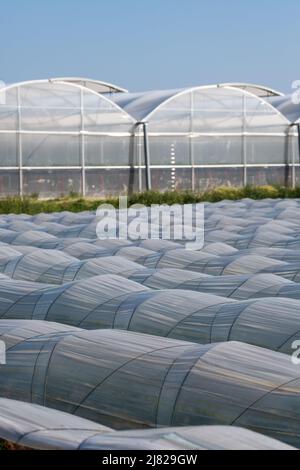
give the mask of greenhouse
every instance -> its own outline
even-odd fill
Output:
[[[119,191],[128,180],[131,155],[132,135],[135,120],[109,99],[112,92],[124,92],[126,91],[101,82],[82,80],[74,79],[59,79],[27,82],[6,87],[0,91],[0,194],[5,195],[18,193],[26,195],[36,193],[45,197],[72,193],[93,194],[97,192],[101,194]]]
[[[41,198],[75,193],[90,196],[98,196],[118,194],[148,189],[161,190],[191,189],[204,190],[212,186],[228,185],[239,186],[250,184],[278,184],[294,186],[300,182],[299,145],[300,106],[293,104],[292,98],[265,87],[237,83],[195,87],[187,89],[130,93],[125,89],[103,82],[81,78],[64,77],[54,79],[25,82],[4,87],[0,91],[0,195],[20,194],[25,195],[38,194]]]

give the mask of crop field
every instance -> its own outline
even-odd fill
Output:
[[[195,250],[187,249],[185,240],[152,238],[136,240],[115,237],[99,238],[99,220],[94,209],[80,212],[59,211],[50,213],[0,214],[0,439],[32,449],[275,449],[300,448],[300,199],[271,198],[256,200],[247,197],[236,201],[205,202],[204,207],[204,245]],[[148,229],[141,223],[141,231]]]

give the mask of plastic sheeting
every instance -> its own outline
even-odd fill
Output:
[[[124,450],[150,449],[187,450],[195,449],[200,450],[292,450],[292,447],[273,439],[242,428],[222,426],[203,426],[163,428],[159,429],[115,432],[113,430],[88,420],[49,408],[8,399],[0,399],[0,437],[20,445],[36,449],[51,450]]]
[[[108,330],[63,332],[40,334],[35,332],[24,340],[23,328],[16,325],[7,332],[8,326],[6,321],[3,331],[0,323],[1,340],[6,341],[13,337],[16,344],[8,348],[6,365],[0,365],[0,394],[5,397],[47,406],[93,420],[103,425],[117,429],[222,424],[240,426],[255,430],[293,445],[299,442],[300,424],[300,372],[286,355],[237,342],[203,345],[126,332]]]
[[[97,421],[100,425],[120,429],[132,429],[126,437],[111,439],[102,435],[88,442],[90,446],[109,448],[113,445],[130,448],[141,428],[211,425],[225,425],[242,426],[299,446],[299,368],[292,363],[293,341],[299,341],[300,291],[300,227],[299,218],[300,200],[271,200],[255,201],[245,199],[237,202],[225,201],[205,205],[205,247],[197,251],[184,250],[184,240],[98,240],[96,232],[97,218],[95,212],[0,216],[0,338],[8,344],[7,365],[0,368],[0,396],[43,405]],[[155,430],[148,430],[141,446],[160,445],[171,438]],[[221,434],[217,434],[212,446],[225,445]],[[189,431],[181,430],[187,440],[191,439]],[[174,429],[176,440],[183,436]]]
[[[174,290],[152,290],[138,283],[113,275],[103,275],[57,287],[35,283],[3,280],[0,284],[0,319],[28,319],[47,320],[89,329],[106,328],[121,329],[196,342],[202,344],[234,340],[242,341],[288,354],[292,354],[294,341],[300,340],[300,300],[273,297],[240,301],[210,294],[178,289]],[[243,285],[247,293],[246,281]]]
[[[150,270],[146,269],[131,273],[128,273],[127,277],[148,287],[154,289],[185,289],[208,293],[243,300],[260,297],[274,297],[279,296],[300,299],[300,285],[282,277],[267,273],[251,275],[241,275],[213,276],[181,269],[166,269]],[[119,272],[118,274],[125,276],[126,274]]]

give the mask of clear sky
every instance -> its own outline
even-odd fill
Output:
[[[11,0],[0,2],[0,79],[9,82],[58,76],[85,76],[115,83],[134,91],[152,89],[171,88],[231,81],[244,81],[264,84],[285,91],[290,91],[292,80],[300,80],[300,0],[138,0],[51,0]]]

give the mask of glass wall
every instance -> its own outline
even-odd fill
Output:
[[[53,196],[60,196],[74,194],[80,194],[82,191],[82,174],[80,170],[67,169],[53,170],[49,169],[29,170],[25,169],[22,176],[23,182],[23,195],[32,195],[34,194],[44,198],[49,198]]]
[[[139,191],[138,171],[133,168],[126,168],[108,169],[102,168],[104,169],[98,169],[92,170],[90,169],[86,170],[86,195],[90,196],[126,195],[126,194]]]
[[[292,137],[287,119],[263,99],[237,88],[213,86],[182,91],[158,105],[156,109],[144,118],[149,124],[150,159],[152,167],[152,189],[174,189],[181,188],[203,190],[219,185],[236,186],[247,184],[282,184],[293,179],[291,175],[295,170]]]
[[[185,189],[204,190],[218,185],[237,186],[248,184],[295,184],[299,182],[299,156],[297,130],[291,127],[288,119],[265,99],[233,86],[221,86],[201,87],[178,91],[154,92],[134,94],[122,93],[110,94],[109,98],[81,86],[57,80],[29,82],[9,87],[0,91],[0,196],[15,194],[38,194],[41,198],[78,193],[89,196],[102,196],[122,194],[145,189],[144,129],[140,122],[147,122],[152,186],[154,190],[176,190]]]
[[[134,119],[104,96],[80,86],[64,82],[36,81],[9,87],[0,91],[0,196],[11,194],[37,194],[41,197],[59,196],[73,193],[102,195],[111,193],[119,193],[120,189],[128,189],[131,181],[128,176],[134,152],[132,135],[134,127]],[[113,168],[118,167],[118,172]]]

